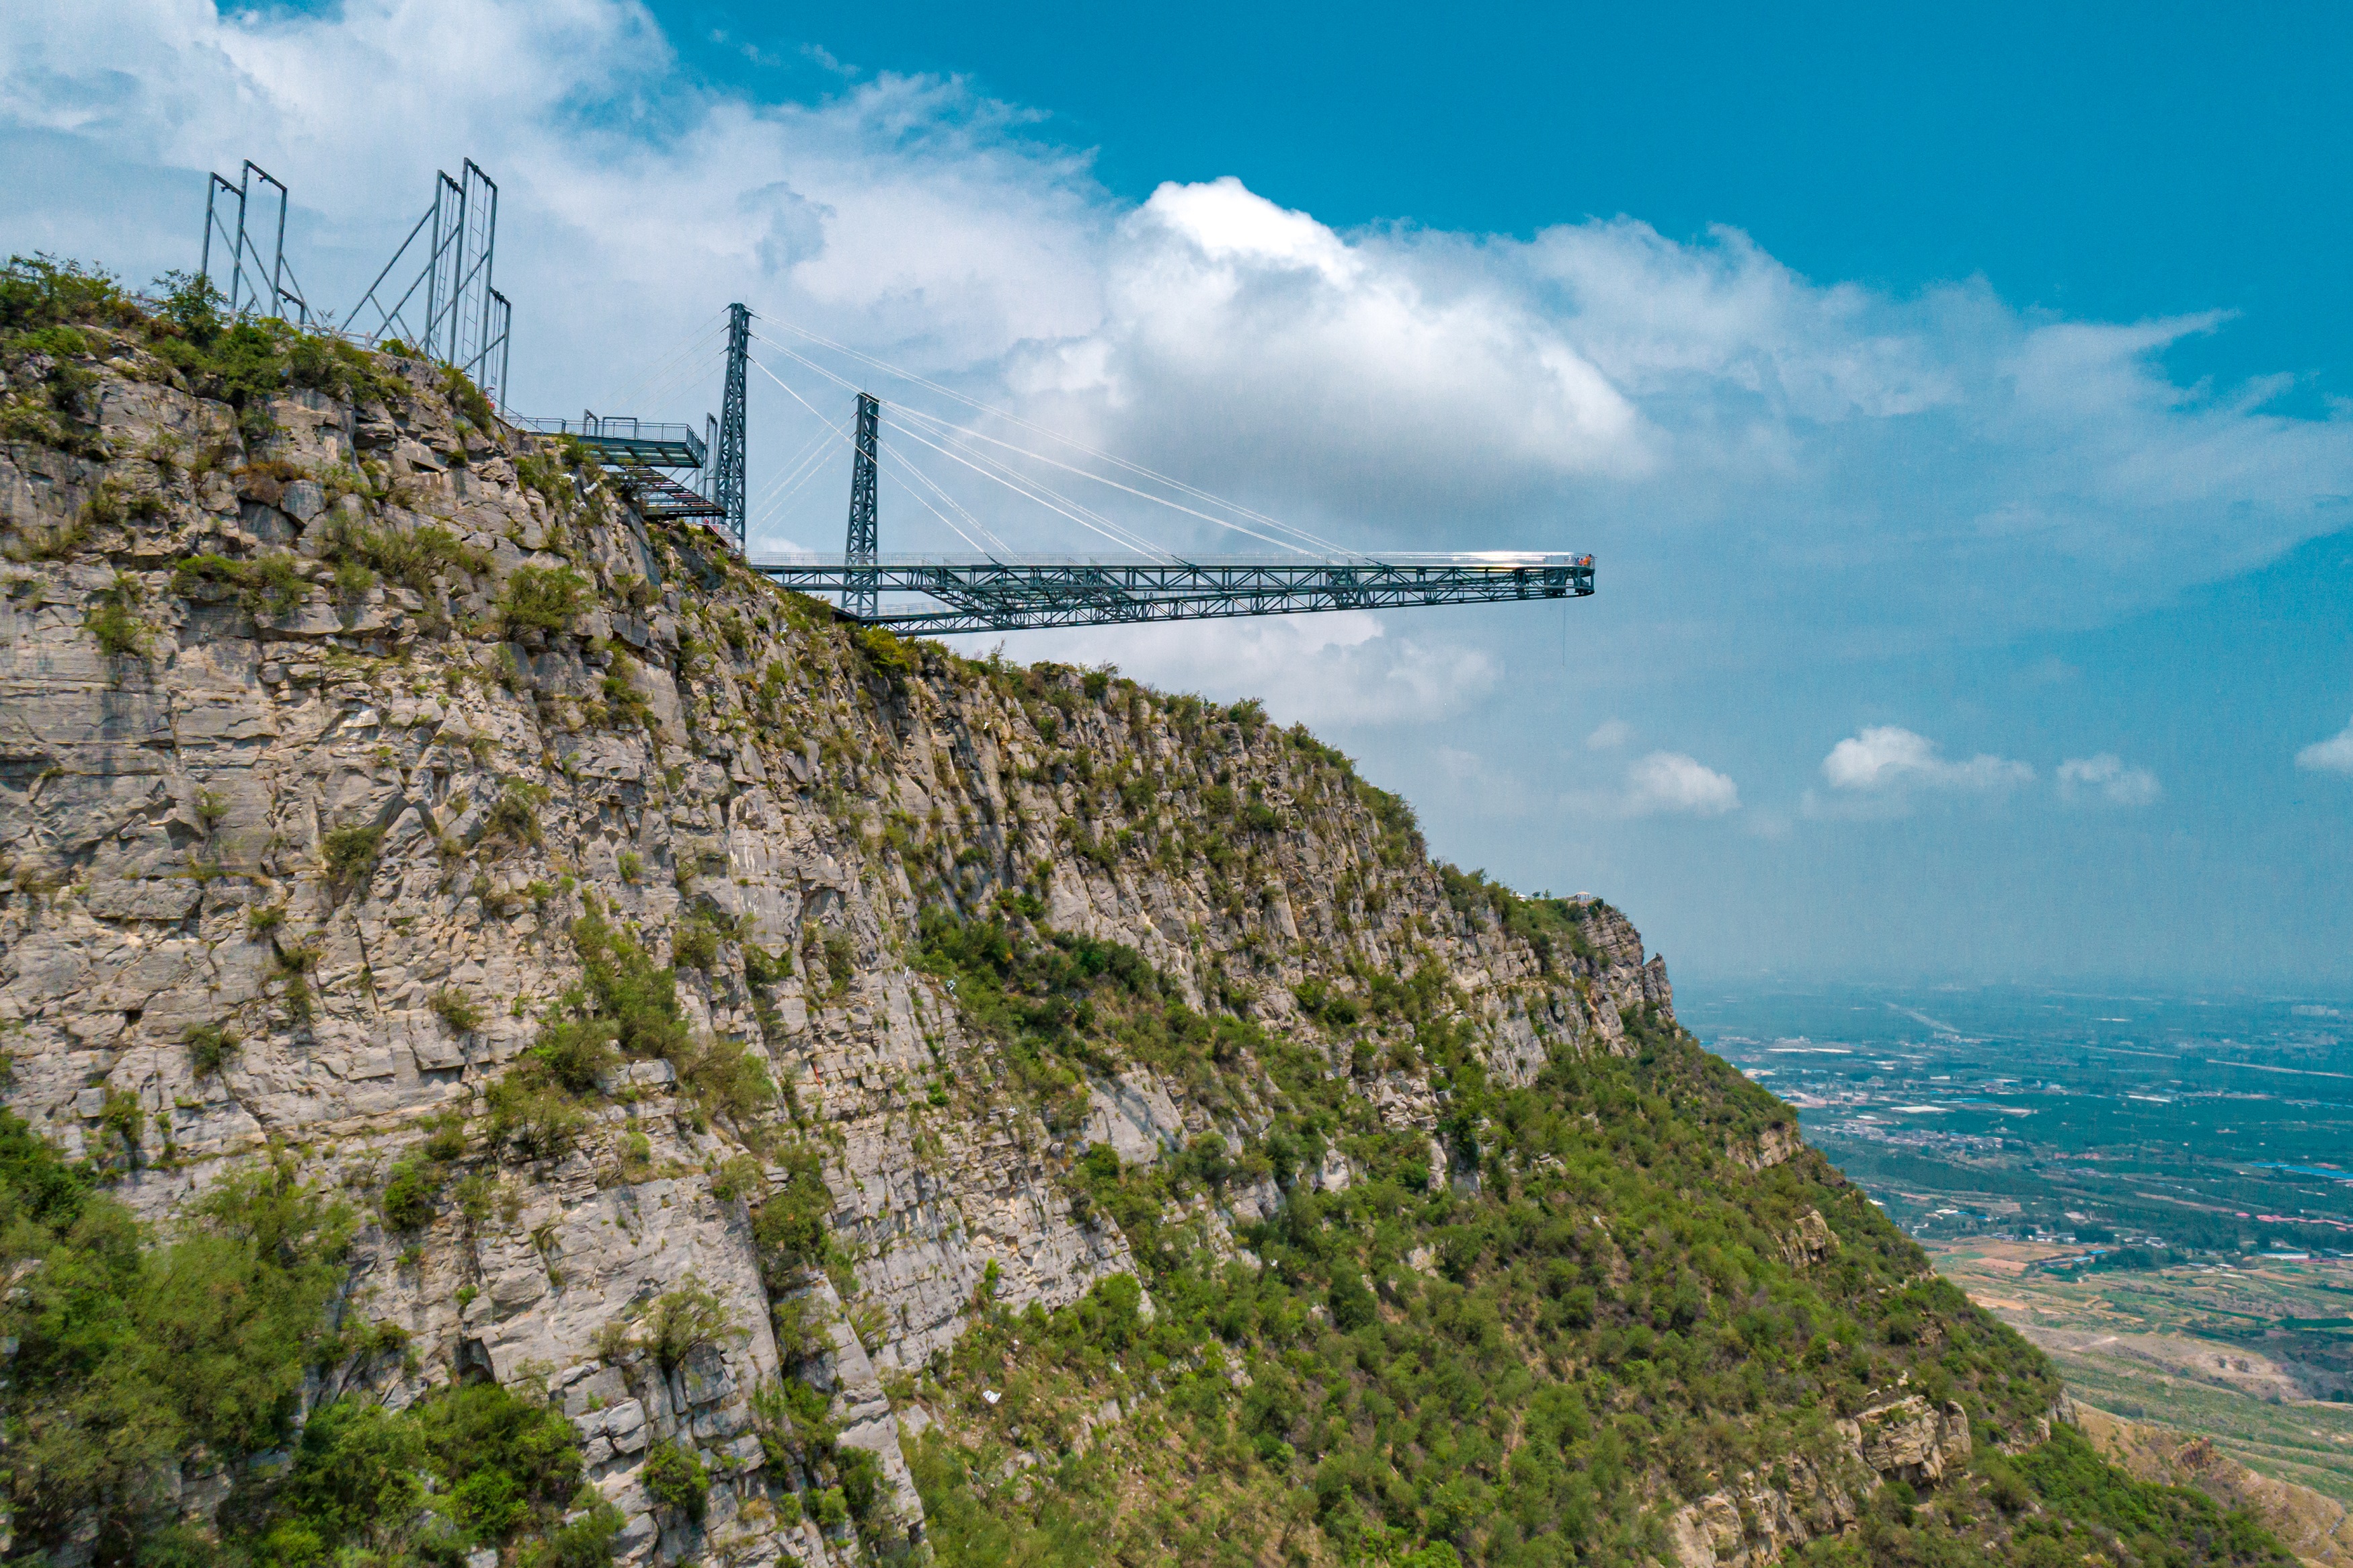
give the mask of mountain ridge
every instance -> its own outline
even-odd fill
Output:
[[[0,539],[11,560],[0,608],[0,1008],[9,1052],[0,1210],[10,1281],[10,1552],[59,1563],[722,1562],[1770,1562],[1788,1555],[2260,1563],[2277,1544],[2195,1494],[2136,1490],[2052,1421],[2060,1390],[2042,1357],[1927,1272],[1925,1258],[1797,1135],[1795,1115],[1679,1028],[1664,965],[1606,902],[1533,899],[1430,860],[1410,809],[1303,729],[1086,668],[965,659],[775,591],[705,532],[638,518],[577,447],[513,433],[463,379],[421,360],[222,316],[199,285],[142,302],[82,268],[19,258],[0,280]]]

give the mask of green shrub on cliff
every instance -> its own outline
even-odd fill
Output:
[[[112,584],[93,595],[93,606],[85,616],[85,625],[102,652],[111,657],[142,656],[146,650],[149,628],[135,612],[144,594],[138,578],[118,571]]]
[[[234,587],[245,610],[257,617],[274,620],[283,617],[307,598],[311,587],[290,554],[274,551],[246,560],[234,560],[212,553],[201,553],[184,558],[175,564],[170,585],[174,595],[191,597],[207,584],[217,584]]]
[[[188,1207],[185,1219],[166,1237],[151,1238],[85,1172],[69,1166],[20,1121],[0,1112],[0,1264],[18,1283],[0,1302],[0,1331],[16,1342],[7,1421],[16,1535],[21,1543],[58,1540],[81,1518],[92,1520],[113,1554],[164,1521],[165,1467],[199,1443],[219,1455],[240,1455],[280,1445],[292,1429],[307,1365],[332,1342],[324,1310],[339,1282],[352,1215],[278,1163],[223,1179]]]
[[[835,1202],[824,1180],[822,1152],[796,1142],[777,1152],[774,1162],[784,1169],[784,1181],[754,1214],[754,1237],[759,1250],[762,1271],[772,1295],[783,1295],[799,1289],[810,1270],[822,1269],[833,1259],[828,1225]]]
[[[433,594],[435,577],[451,574],[482,575],[491,571],[492,562],[488,552],[464,543],[449,529],[425,523],[409,528],[371,528],[340,514],[325,525],[329,559],[354,562],[420,595]]]
[[[315,1563],[363,1543],[386,1563],[440,1560],[534,1535],[569,1568],[606,1562],[620,1519],[601,1503],[565,1526],[582,1480],[577,1437],[563,1415],[493,1384],[445,1388],[396,1415],[363,1398],[344,1397],[310,1413],[282,1483],[262,1469],[241,1479],[222,1510],[216,1540],[179,1526],[171,1479],[182,1458],[199,1447],[230,1465],[293,1438],[307,1373],[378,1347],[369,1335],[348,1344],[331,1331],[327,1309],[342,1283],[353,1215],[279,1162],[220,1179],[168,1233],[150,1235],[100,1187],[90,1170],[67,1163],[19,1120],[0,1112],[0,1267],[16,1284],[0,1302],[0,1331],[15,1342],[5,1425],[16,1551],[57,1551],[90,1525],[99,1563],[203,1564]]]
[[[0,342],[13,343],[17,334],[30,335],[79,323],[130,324],[141,318],[139,308],[110,273],[69,259],[61,261],[52,257],[13,255],[0,270]]]
[[[382,847],[385,829],[377,825],[351,825],[327,832],[322,841],[322,851],[331,888],[339,894],[356,887],[372,874]]]
[[[490,1090],[491,1131],[533,1158],[547,1158],[569,1148],[587,1120],[578,1101],[596,1091],[603,1078],[623,1060],[659,1058],[671,1063],[697,1116],[724,1116],[747,1136],[760,1136],[752,1120],[773,1102],[776,1092],[764,1068],[739,1040],[694,1037],[678,998],[675,969],[656,964],[638,935],[592,910],[573,921],[570,937],[583,967],[583,983],[565,991],[542,1026],[537,1042]]]
[[[665,1440],[651,1445],[640,1476],[647,1492],[658,1506],[693,1521],[702,1521],[708,1508],[709,1480],[704,1468],[694,1454]]]
[[[498,606],[503,626],[510,636],[527,629],[553,632],[568,630],[575,619],[588,607],[588,580],[567,568],[543,568],[528,565],[517,567],[507,578]]]

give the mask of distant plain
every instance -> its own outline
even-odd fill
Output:
[[[1806,1135],[1926,1247],[1941,1271],[2053,1355],[2077,1398],[2116,1414],[2207,1436],[2253,1469],[2353,1504],[2353,999],[2268,994],[2168,995],[2101,989],[1686,984],[1678,985],[1678,1015],[1711,1047],[1796,1107]]]

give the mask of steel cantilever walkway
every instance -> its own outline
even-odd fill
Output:
[[[868,562],[834,557],[746,563],[784,586],[814,595],[840,595],[844,604],[877,603],[871,595],[921,595],[937,606],[885,607],[857,619],[909,632],[943,633],[1217,618],[1331,610],[1582,597],[1594,594],[1593,557],[1482,552],[1469,554],[1402,554],[1378,558],[1261,558],[1028,560],[890,558]]]

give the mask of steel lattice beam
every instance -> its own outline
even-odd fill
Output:
[[[725,520],[724,505],[692,489],[658,469],[640,464],[625,463],[608,469],[614,483],[629,500],[640,516],[650,521],[698,518]]]
[[[750,312],[741,302],[729,305],[729,326],[716,464],[708,493],[722,509],[724,526],[739,556],[745,550],[746,437],[745,396]]]
[[[877,494],[880,404],[872,395],[860,391],[857,402],[851,493],[847,530],[844,586],[840,602],[844,613],[860,620],[871,621],[879,617],[878,588],[871,572],[878,559],[879,526]]]
[[[882,563],[751,563],[781,585],[812,595],[841,595],[844,604],[878,606],[851,619],[926,634],[1218,618],[1333,610],[1583,597],[1595,592],[1592,556],[1484,554],[1455,557],[1301,563],[1288,561],[1002,563],[994,561],[920,561]],[[881,595],[921,595],[947,608],[880,609]]]

